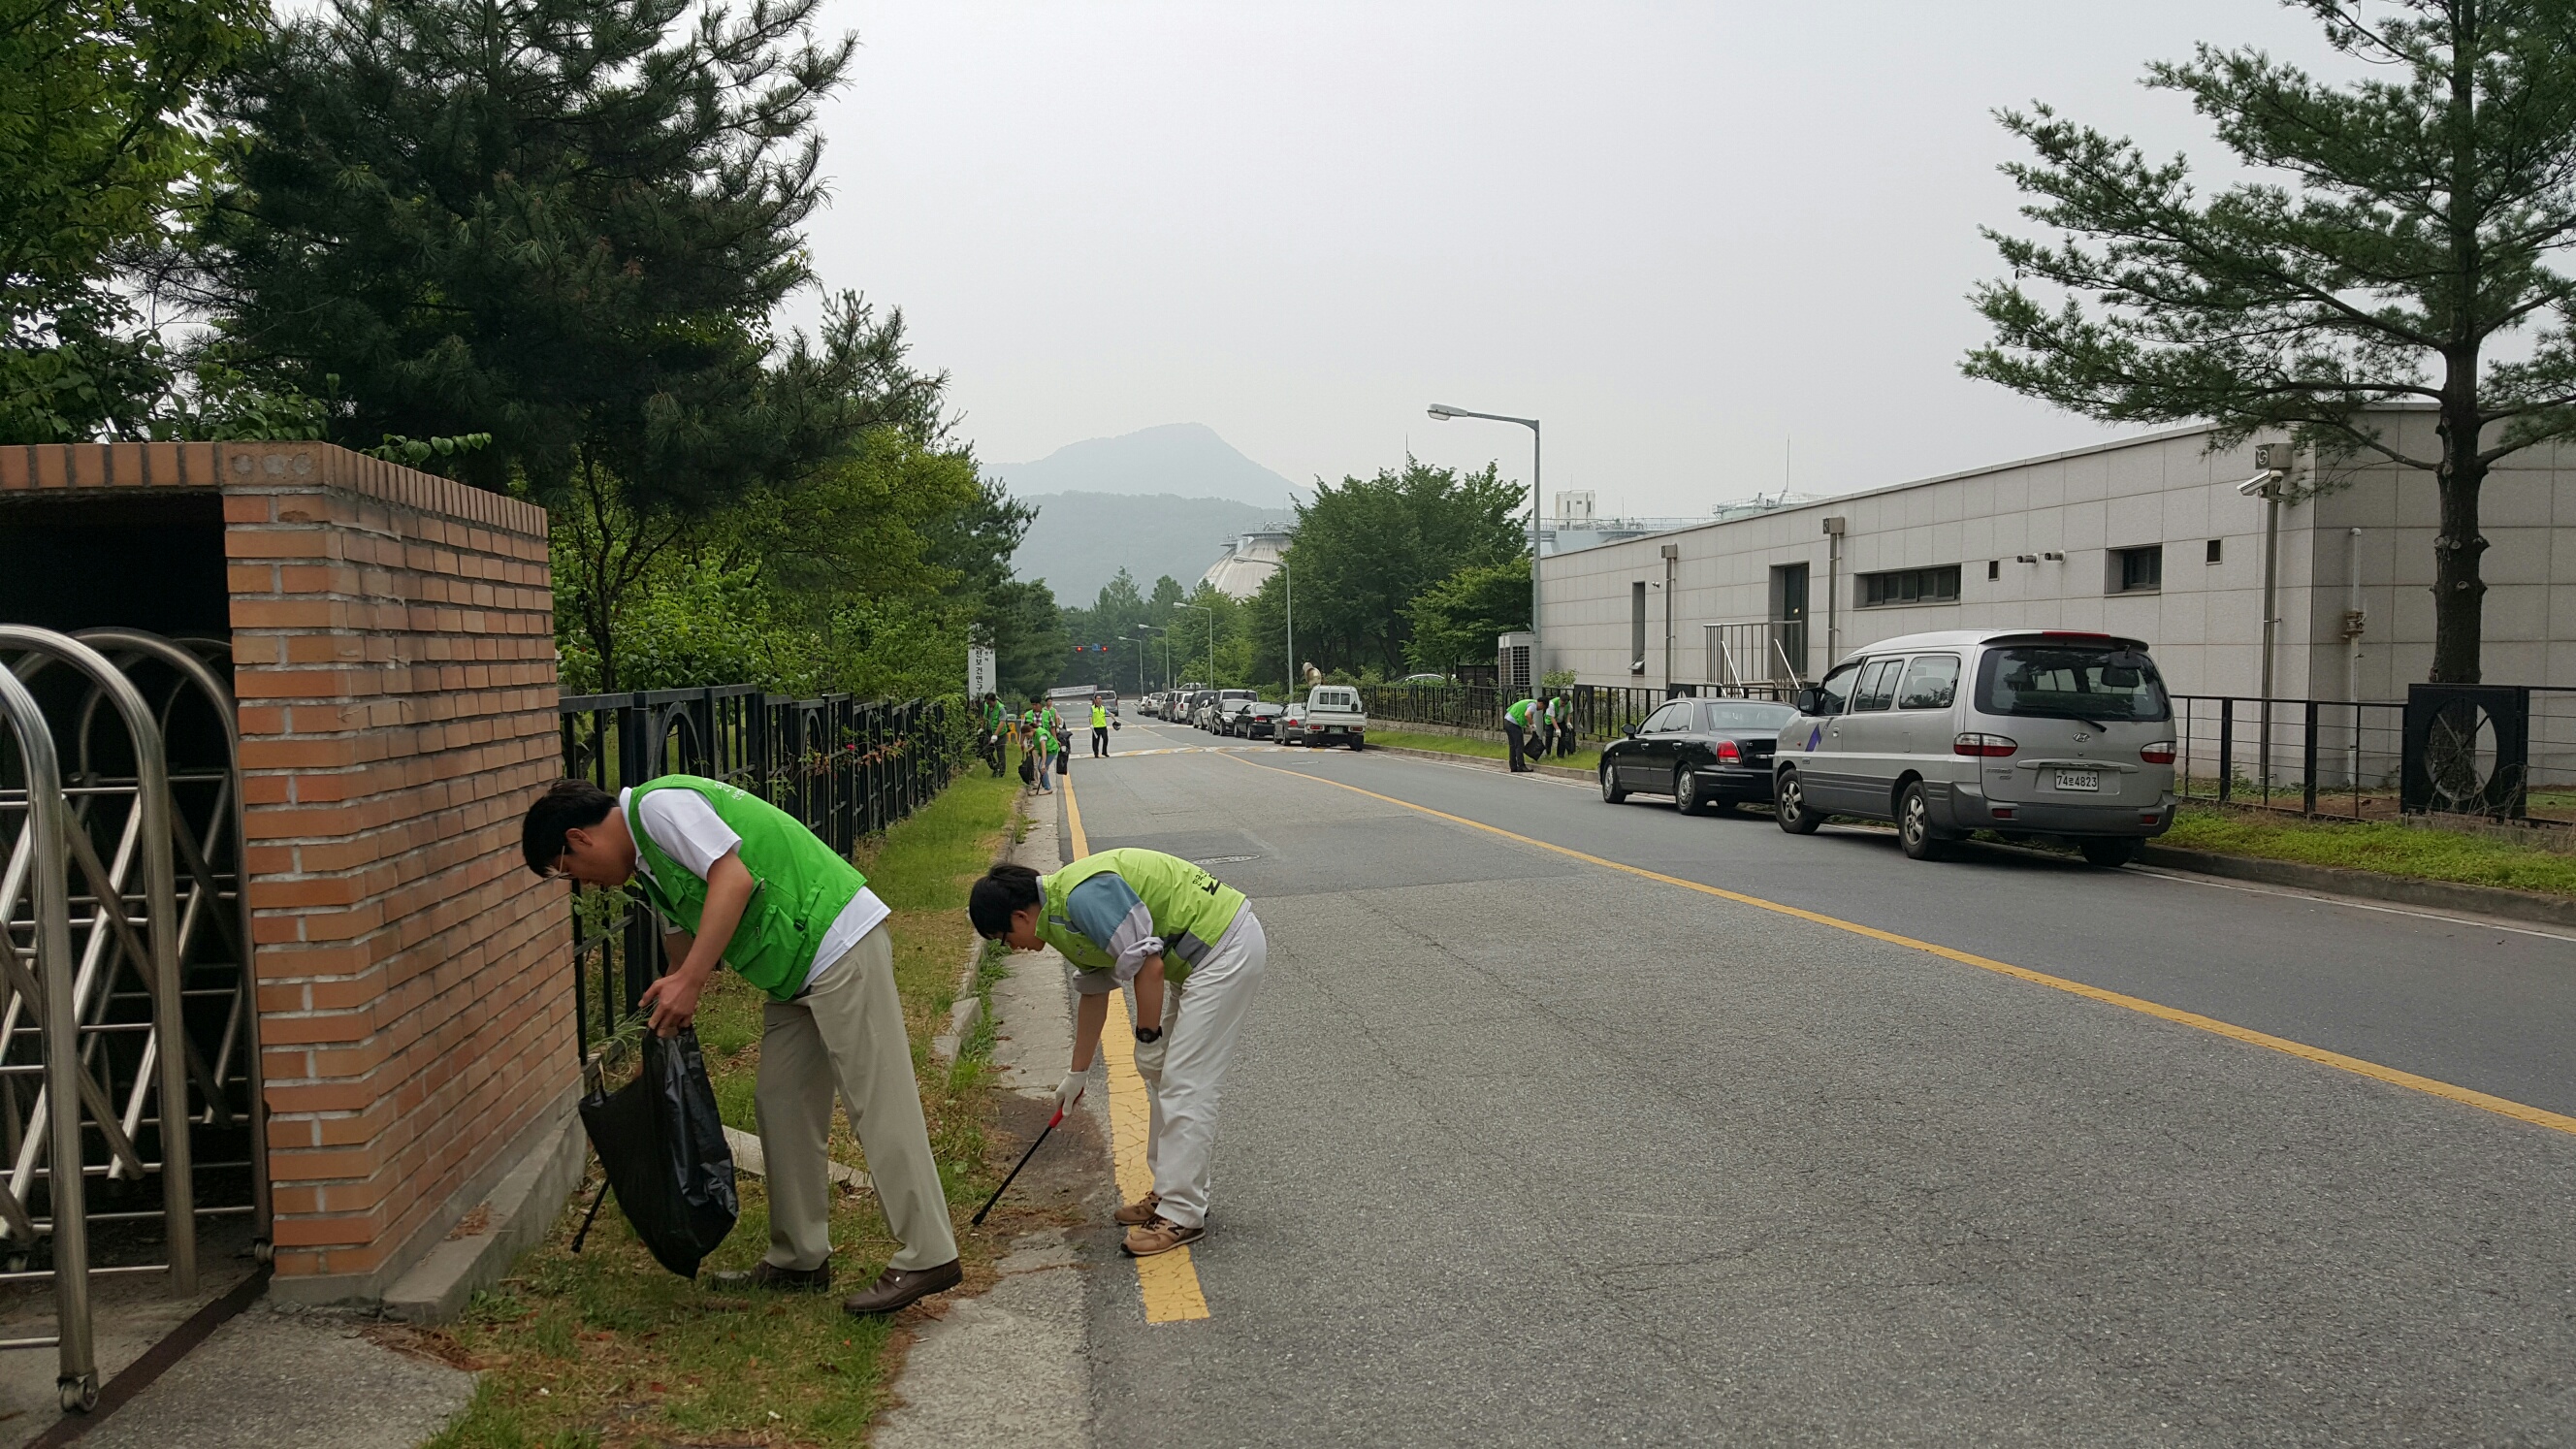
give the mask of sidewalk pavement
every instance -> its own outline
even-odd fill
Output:
[[[1116,1205],[1108,1154],[1107,1094],[1096,1068],[1092,1085],[978,1232],[1010,1232],[1010,1250],[996,1265],[1002,1280],[983,1295],[956,1301],[920,1333],[892,1386],[901,1403],[880,1419],[870,1440],[877,1449],[944,1449],[959,1443],[1008,1444],[1017,1449],[1092,1449],[1088,1301],[1081,1275],[1095,1268],[1078,1227],[1103,1221]],[[1071,1049],[1070,995],[1063,958],[1051,950],[1010,957],[1011,975],[994,987],[996,1081],[1004,1092],[1004,1131],[1025,1144],[1046,1123]],[[1011,858],[1043,872],[1062,863],[1055,810],[1041,807]]]
[[[441,1430],[472,1399],[474,1374],[389,1346],[410,1330],[380,1323],[373,1315],[262,1302],[231,1319],[138,1395],[75,1442],[83,1449],[282,1449],[286,1446],[329,1446],[333,1449],[410,1449]]]

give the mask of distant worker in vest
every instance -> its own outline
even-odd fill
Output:
[[[1069,746],[1066,741],[1063,720],[1051,698],[1044,702],[1039,714],[1039,724],[1047,733],[1052,743],[1052,751],[1047,762],[1058,775],[1068,774]]]
[[[530,870],[610,890],[634,881],[660,920],[674,966],[641,994],[651,1030],[666,1037],[691,1024],[706,982],[726,964],[767,995],[754,1100],[768,1187],[771,1246],[749,1272],[716,1275],[719,1285],[823,1293],[832,1287],[828,1140],[836,1086],[864,1152],[872,1185],[899,1249],[873,1285],[842,1304],[853,1315],[890,1313],[961,1282],[959,1255],[913,1072],[904,1012],[894,980],[888,909],[856,868],[787,813],[731,785],[700,777],[670,774],[612,795],[586,781],[558,781],[526,811],[522,851]]]
[[[1205,1230],[1218,1101],[1224,1075],[1266,961],[1266,937],[1243,895],[1189,861],[1147,849],[1120,848],[1082,858],[1047,876],[1014,864],[995,865],[970,891],[969,918],[978,934],[1027,952],[1052,944],[1076,969],[1077,1019],[1070,1068],[1055,1097],[1060,1110],[1079,1101],[1114,998],[1130,982],[1136,995],[1135,1064],[1150,1094],[1148,1156],[1153,1188],[1113,1215],[1125,1227],[1124,1252],[1141,1257],[1165,1253],[1200,1238]]]
[[[1572,715],[1572,700],[1566,692],[1560,690],[1550,695],[1547,704],[1547,718],[1554,754],[1560,757],[1572,755],[1575,738]]]
[[[1109,737],[1110,721],[1103,696],[1095,695],[1091,702],[1091,733],[1092,753],[1094,758],[1106,758],[1109,754]]]
[[[983,754],[995,778],[1001,778],[1005,771],[1005,743],[1008,727],[1007,716],[997,694],[989,693],[984,697],[980,713]]]
[[[1508,707],[1504,715],[1504,726],[1508,744],[1509,768],[1511,772],[1527,772],[1533,768],[1525,761],[1525,742],[1536,725],[1543,719],[1538,702],[1532,697],[1523,697]]]
[[[1045,716],[1041,714],[1029,723],[1030,737],[1027,756],[1036,761],[1035,788],[1037,794],[1052,795],[1051,773],[1060,758],[1058,744]]]

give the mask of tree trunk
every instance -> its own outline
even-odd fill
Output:
[[[2441,422],[2442,462],[2436,475],[2440,512],[2440,530],[2435,541],[2435,644],[2430,683],[2478,683],[2481,678],[2483,599],[2486,587],[2480,576],[2481,557],[2488,545],[2479,528],[2480,491],[2489,467],[2479,456],[2479,418],[2473,406],[2464,407],[2446,399]]]

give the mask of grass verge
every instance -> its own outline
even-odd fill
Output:
[[[722,1294],[706,1274],[751,1265],[766,1250],[768,1227],[762,1180],[740,1175],[741,1220],[695,1283],[677,1278],[651,1261],[613,1205],[604,1208],[578,1256],[569,1241],[597,1183],[589,1180],[540,1246],[525,1255],[497,1289],[478,1295],[461,1324],[422,1339],[426,1348],[485,1375],[469,1408],[425,1449],[607,1449],[666,1443],[858,1445],[884,1401],[895,1331],[885,1320],[848,1317],[838,1302],[877,1275],[893,1247],[873,1196],[837,1188],[833,1210],[836,1292],[826,1295]],[[967,1040],[952,1067],[937,1063],[928,1046],[957,999],[960,970],[975,943],[962,911],[966,890],[1011,833],[1018,782],[967,772],[922,812],[862,847],[857,861],[892,912],[895,969],[932,1142],[952,1204],[970,1208],[997,1177],[986,1162],[988,1026]],[[763,997],[728,972],[703,997],[697,1026],[725,1121],[750,1131]],[[839,1161],[863,1164],[845,1120],[836,1120],[831,1149]],[[971,1285],[985,1254],[959,1225]],[[985,993],[999,974],[988,954],[970,989]]]
[[[1367,734],[1371,744],[1391,748],[1422,749],[1492,760],[1505,760],[1509,754],[1505,741],[1443,734],[1373,729]],[[1563,757],[1551,756],[1544,763],[1591,772],[1598,771],[1600,756],[1599,747],[1579,747],[1571,754]]]
[[[2396,822],[2335,823],[2262,818],[2236,811],[2187,806],[2179,812],[2172,830],[2155,843],[2181,848],[2365,871],[2406,878],[2499,887],[2561,897],[2576,897],[2576,857],[2523,845],[2506,838]]]

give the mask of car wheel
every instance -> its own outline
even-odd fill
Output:
[[[1780,776],[1776,788],[1775,819],[1780,829],[1787,833],[1805,835],[1814,833],[1821,825],[1821,818],[1810,811],[1804,801],[1803,786],[1796,771],[1791,769]]]
[[[2082,840],[2079,844],[2080,853],[2089,864],[2100,868],[2111,869],[2127,865],[2137,856],[2138,842],[2128,838],[2097,838]]]
[[[1628,797],[1628,791],[1616,783],[1616,778],[1612,765],[1606,761],[1599,767],[1599,780],[1602,798],[1606,803],[1623,804]]]
[[[1897,809],[1899,839],[1905,854],[1914,860],[1939,860],[1948,855],[1950,842],[1937,831],[1930,818],[1928,787],[1922,781],[1913,781],[1906,786],[1900,797]]]
[[[1687,816],[1700,816],[1707,813],[1693,772],[1686,766],[1676,768],[1672,791],[1675,808],[1681,814]]]
[[[1360,752],[1365,748],[1363,736],[1351,735],[1349,742],[1349,748],[1354,752]]]

